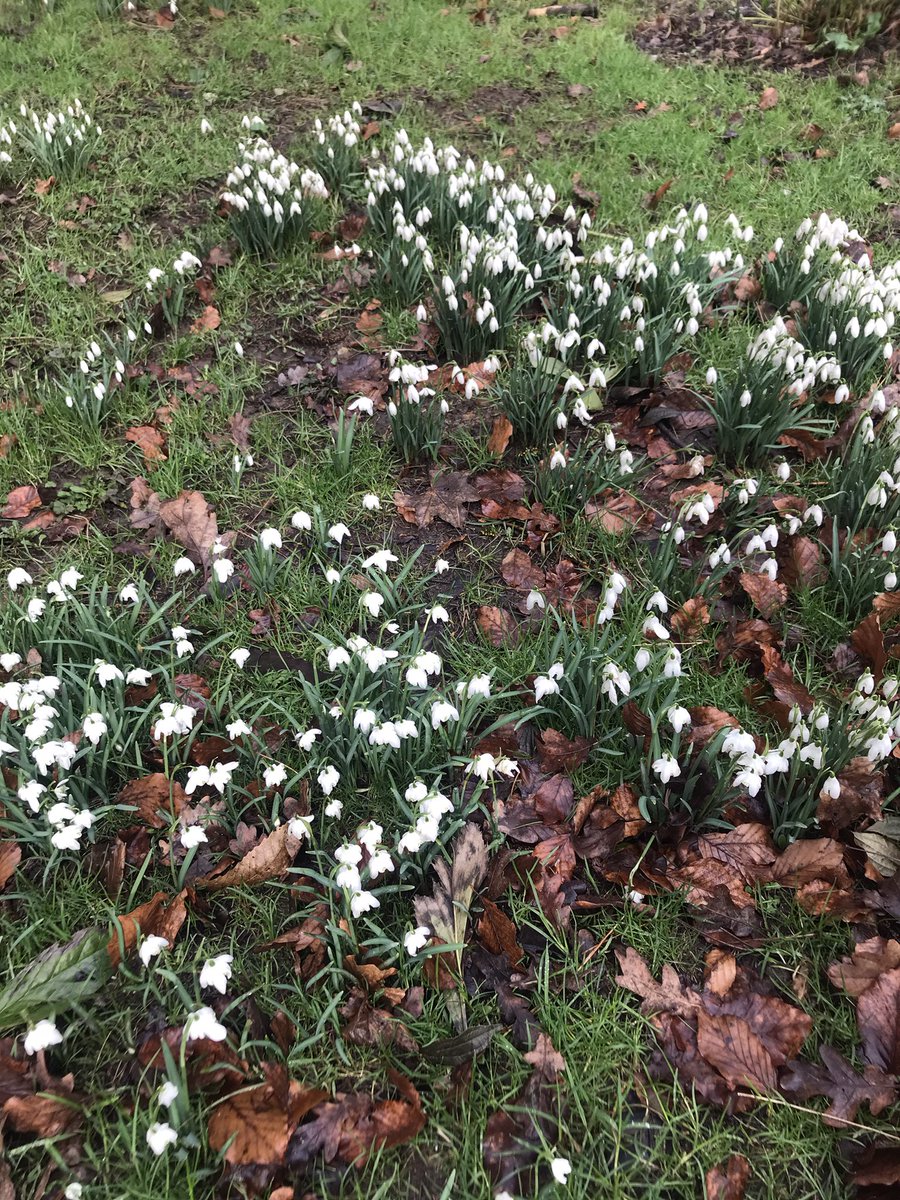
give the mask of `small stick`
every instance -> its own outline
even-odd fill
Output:
[[[597,17],[599,12],[597,5],[580,3],[572,4],[552,4],[541,7],[529,9],[527,13],[528,18],[575,16]]]

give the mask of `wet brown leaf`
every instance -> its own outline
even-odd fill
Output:
[[[803,1061],[790,1062],[781,1072],[780,1085],[782,1092],[793,1101],[804,1102],[815,1096],[826,1096],[833,1102],[823,1116],[825,1125],[841,1128],[848,1122],[855,1122],[860,1107],[865,1103],[874,1117],[894,1102],[896,1095],[896,1082],[876,1066],[867,1066],[861,1075],[839,1052],[824,1044],[819,1050],[824,1069]]]
[[[13,877],[22,857],[22,850],[15,842],[3,841],[0,845],[0,891],[2,891]]]
[[[155,465],[166,460],[166,439],[158,429],[153,426],[143,425],[129,428],[125,434],[125,441],[137,444],[143,455],[146,466],[152,470]]]
[[[219,328],[221,321],[221,315],[215,306],[208,304],[200,315],[193,322],[191,326],[191,334],[197,334],[214,331]]]
[[[512,969],[518,970],[524,959],[524,953],[517,941],[517,932],[514,922],[490,899],[482,897],[483,912],[476,925],[476,932],[484,947],[493,954],[506,954]]]
[[[761,111],[767,111],[776,107],[779,101],[779,92],[774,86],[769,86],[764,88],[759,98],[758,106]]]
[[[9,492],[6,505],[0,512],[0,517],[7,519],[20,519],[26,517],[35,509],[40,507],[42,502],[37,489],[31,485],[22,485]]]
[[[683,606],[671,616],[671,624],[682,643],[698,641],[703,635],[703,631],[710,621],[710,615],[706,601],[701,597],[695,597],[687,600]]]
[[[201,492],[185,490],[175,499],[163,502],[159,506],[160,517],[176,541],[204,568],[208,569],[211,557],[211,548],[218,535],[218,530],[215,511],[210,507]]]
[[[554,728],[548,728],[541,731],[536,740],[535,749],[541,769],[548,774],[563,772],[570,773],[587,760],[592,744],[589,739],[579,736],[571,740]]]
[[[719,1072],[731,1087],[748,1087],[767,1094],[776,1090],[777,1076],[773,1060],[762,1040],[741,1017],[725,1014],[709,1014],[701,1009],[698,1014],[697,1046],[703,1058]]]
[[[227,887],[254,886],[284,874],[293,862],[302,844],[301,840],[290,832],[290,823],[286,822],[274,830],[264,838],[239,862],[222,874],[205,877],[196,881],[195,886],[199,889],[217,891]]]
[[[900,1073],[900,967],[885,972],[859,996],[857,1004],[857,1020],[865,1057],[870,1064],[895,1075]]]
[[[137,948],[138,940],[151,936],[164,937],[172,946],[187,916],[186,907],[187,890],[183,891],[172,897],[163,892],[157,892],[151,899],[125,915],[116,917],[115,921],[119,928],[110,938],[107,948],[113,967],[117,967],[124,956],[128,957]]]
[[[739,576],[741,586],[756,607],[764,617],[769,617],[786,603],[788,596],[787,588],[779,579],[772,580],[766,573],[752,573],[744,571]]]
[[[513,425],[506,416],[502,415],[494,419],[492,430],[487,443],[487,449],[490,454],[500,458],[505,453],[513,434]]]
[[[545,584],[545,574],[543,570],[535,565],[528,553],[520,549],[513,549],[507,553],[501,563],[501,575],[508,586],[522,591],[541,590]]]
[[[437,473],[432,476],[431,487],[425,492],[414,494],[396,492],[394,498],[396,507],[404,520],[421,528],[429,526],[435,519],[441,519],[456,529],[464,528],[468,513],[467,506],[479,500],[479,492],[469,483],[467,472]]]
[[[835,987],[843,989],[850,996],[858,997],[885,973],[900,967],[900,942],[876,936],[858,943],[854,948],[850,956],[830,965],[827,970],[828,978]]]
[[[706,1174],[706,1200],[744,1200],[746,1186],[750,1176],[750,1163],[744,1155],[732,1154],[726,1162],[709,1169]]]

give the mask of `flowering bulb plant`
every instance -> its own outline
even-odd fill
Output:
[[[310,202],[327,198],[328,190],[320,174],[312,169],[301,170],[297,164],[281,155],[262,137],[248,143],[239,142],[240,161],[228,175],[222,200],[229,212],[233,232],[245,253],[275,254],[309,231],[311,215]]]
[[[364,176],[358,148],[362,129],[359,119],[363,114],[359,101],[354,101],[349,108],[342,113],[329,117],[324,124],[319,117],[315,119],[312,159],[314,167],[331,191],[348,195],[359,186]]]
[[[176,329],[183,316],[192,279],[202,267],[201,260],[187,249],[176,256],[168,268],[152,267],[148,272],[145,289],[159,306],[159,310],[170,328]]]
[[[396,351],[389,354],[391,390],[388,409],[394,446],[405,462],[412,462],[421,457],[435,459],[443,437],[444,421],[449,405],[446,398],[429,385],[433,373],[437,370],[436,366],[404,361]]]
[[[535,494],[546,510],[561,518],[569,518],[579,515],[590,500],[609,488],[625,490],[635,482],[635,472],[641,468],[627,447],[617,447],[614,436],[609,429],[597,432],[597,436],[588,435],[571,451],[559,446],[539,462],[535,477]]]
[[[22,149],[32,160],[37,168],[45,173],[59,178],[77,174],[84,170],[95,152],[103,130],[96,125],[77,98],[65,110],[51,111],[42,116],[23,104],[20,108],[21,123],[17,126],[10,123],[7,128]]]

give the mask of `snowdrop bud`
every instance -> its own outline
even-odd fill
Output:
[[[897,540],[895,532],[892,530],[888,530],[884,535],[882,542],[882,551],[886,553],[892,553],[896,550],[897,544]]]
[[[712,386],[717,382],[718,376],[716,368],[711,366],[708,369],[706,373],[706,381],[707,385]]]

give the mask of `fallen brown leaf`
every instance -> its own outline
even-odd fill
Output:
[[[146,466],[152,470],[155,465],[166,460],[167,456],[165,452],[166,444],[165,438],[160,431],[153,426],[143,425],[128,429],[125,434],[125,440],[135,444],[139,447],[143,455]]]
[[[285,823],[266,836],[239,862],[222,874],[202,878],[196,881],[195,887],[215,891],[228,887],[252,886],[283,875],[296,857],[301,845],[301,840],[290,832],[290,823]]]
[[[282,1162],[292,1135],[303,1118],[318,1104],[327,1098],[328,1093],[320,1089],[308,1087],[288,1078],[286,1069],[281,1066],[266,1065],[267,1082],[232,1093],[217,1104],[210,1117],[208,1127],[209,1143],[214,1150],[224,1151],[224,1160],[235,1167],[256,1164],[275,1165]]]
[[[202,313],[194,321],[191,326],[191,333],[196,334],[213,331],[219,328],[221,321],[221,315],[217,309],[212,305],[206,305]]]
[[[759,98],[758,106],[761,111],[767,111],[773,109],[779,103],[779,92],[774,86],[769,86],[764,88]]]
[[[9,492],[6,505],[0,512],[0,517],[7,519],[20,519],[27,516],[42,503],[39,493],[33,485],[22,485]]]

